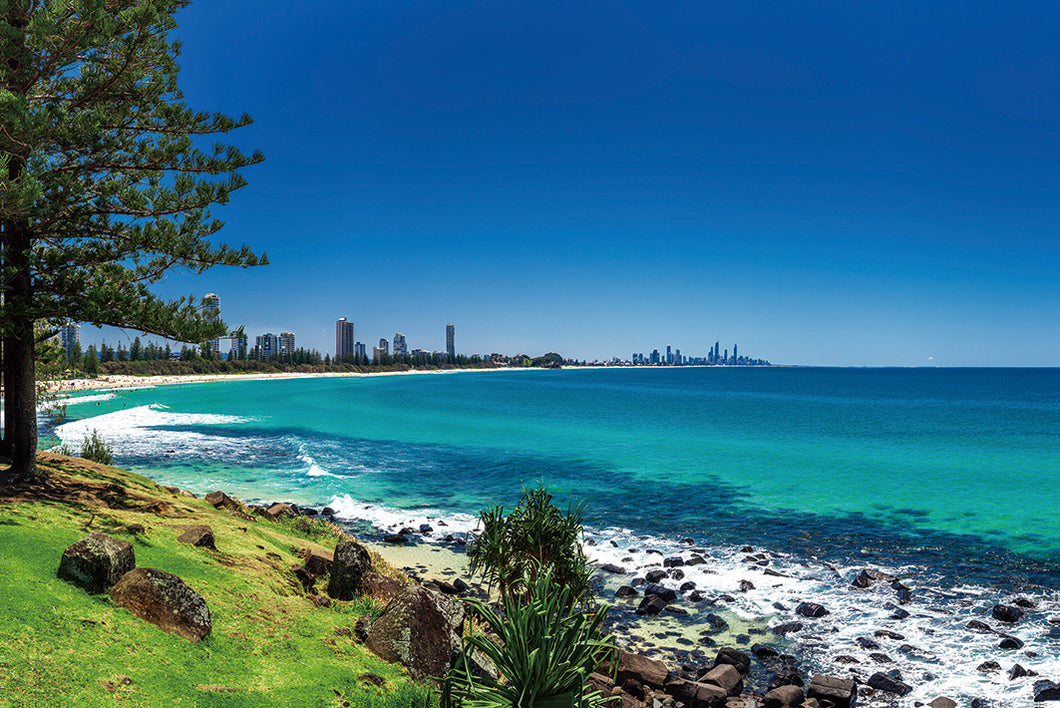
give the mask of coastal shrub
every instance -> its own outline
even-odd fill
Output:
[[[85,459],[105,465],[111,465],[113,461],[113,450],[110,444],[106,442],[96,429],[93,429],[91,434],[86,434],[83,440],[80,454],[79,456]]]
[[[525,581],[525,592],[510,597],[502,615],[477,599],[464,599],[473,618],[454,667],[445,677],[442,687],[442,708],[532,708],[536,706],[568,706],[572,708],[595,708],[612,704],[599,691],[582,693],[588,676],[604,661],[612,658],[615,648],[613,636],[603,637],[601,627],[610,607],[604,604],[591,613],[570,611],[576,599],[571,589],[557,582],[552,571],[539,570],[534,577]],[[501,678],[476,668],[483,658],[492,664]],[[476,632],[476,623],[480,623],[487,631]]]
[[[517,507],[506,517],[502,506],[489,506],[480,513],[479,528],[468,548],[468,567],[471,574],[481,573],[487,582],[498,587],[506,605],[510,595],[526,582],[535,580],[540,572],[548,572],[556,584],[566,589],[572,606],[589,593],[590,569],[581,541],[583,507],[571,503],[565,512],[552,504],[552,496],[544,486],[526,491]]]

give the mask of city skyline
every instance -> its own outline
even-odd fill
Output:
[[[413,342],[437,342],[437,323],[458,322],[464,352],[557,350],[580,359],[601,359],[684,333],[682,351],[706,352],[718,335],[776,363],[816,365],[1060,365],[1060,125],[1060,52],[1052,32],[1060,7],[1024,2],[924,7],[838,3],[757,9],[736,5],[579,3],[440,6],[396,2],[370,6],[319,1],[262,12],[245,0],[194,4],[178,13],[183,92],[192,109],[251,115],[257,122],[228,136],[243,149],[261,148],[267,161],[246,171],[249,185],[214,214],[227,222],[217,239],[269,253],[270,267],[171,274],[157,289],[164,297],[220,292],[228,322],[258,333],[286,328],[308,348],[331,350],[334,321],[321,311],[356,312],[370,343],[399,329]]]

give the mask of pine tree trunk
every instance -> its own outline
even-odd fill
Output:
[[[34,321],[32,315],[33,297],[29,255],[32,246],[31,233],[27,223],[19,219],[7,223],[6,254],[9,271],[14,270],[5,299],[9,316],[8,333],[3,342],[3,368],[5,388],[5,439],[11,461],[8,477],[17,480],[27,480],[36,476],[36,451],[38,438],[36,408],[35,349]]]

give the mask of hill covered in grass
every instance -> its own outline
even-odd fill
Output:
[[[292,572],[307,547],[329,554],[342,533],[330,524],[299,518],[260,522],[167,489],[141,476],[76,458],[40,453],[39,464],[46,477],[36,484],[0,491],[0,706],[45,705],[112,706],[116,703],[138,706],[368,706],[384,708],[430,705],[431,688],[411,681],[402,667],[384,662],[359,643],[353,628],[358,616],[379,614],[384,602],[370,596],[350,602],[327,602],[307,591]],[[137,566],[157,568],[177,575],[206,600],[212,616],[213,632],[198,644],[164,632],[113,603],[108,594],[93,595],[55,576],[64,549],[93,531],[133,543]],[[216,551],[176,541],[186,526],[208,524],[216,537]],[[372,559],[377,573],[397,574],[377,557]]]

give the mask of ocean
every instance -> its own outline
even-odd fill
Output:
[[[803,671],[861,675],[897,668],[915,690],[907,699],[985,698],[1006,706],[1029,703],[1032,677],[1008,679],[1013,663],[1060,681],[1060,610],[1060,369],[647,368],[643,367],[214,382],[93,392],[68,400],[68,418],[53,434],[73,446],[95,428],[115,447],[116,464],[201,495],[219,488],[248,502],[289,501],[318,508],[331,505],[341,520],[369,536],[426,522],[450,534],[473,529],[476,513],[488,503],[514,507],[524,488],[546,484],[560,505],[584,504],[589,557],[626,568],[628,576],[606,576],[600,593],[611,602],[614,588],[669,557],[702,556],[708,563],[682,566],[683,577],[664,580],[675,589],[690,581],[716,604],[680,602],[690,615],[652,620],[622,614],[622,626],[661,638],[700,629],[708,611],[744,628],[802,621],[804,629],[777,640],[801,660]],[[912,592],[905,604],[886,582],[861,590],[850,583],[866,567],[897,575]],[[1019,596],[1036,604],[1023,620],[1011,626],[992,620],[989,609]],[[998,649],[1001,636],[967,630],[974,618],[1022,641],[1020,649]],[[804,619],[793,612],[801,601],[820,602],[830,613],[821,619]],[[679,632],[656,631],[653,623],[679,623]],[[988,659],[1000,663],[1000,672],[978,669]],[[740,641],[775,642],[755,634]],[[441,532],[420,540],[439,543]],[[835,663],[841,655],[859,663]]]

